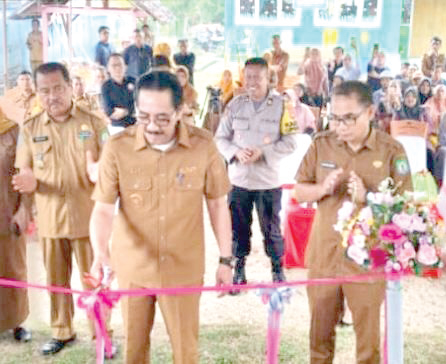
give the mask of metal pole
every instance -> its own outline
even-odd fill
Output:
[[[72,31],[72,1],[70,0],[70,10],[68,22],[68,35],[69,53],[69,63],[71,67],[73,55]]]
[[[403,364],[404,360],[404,352],[403,348],[404,344],[403,329],[403,321],[402,304],[403,300],[402,295],[402,285],[400,280],[387,281],[386,298],[386,314],[387,326],[386,331],[387,357],[387,364]]]
[[[7,0],[4,0],[3,3],[3,45],[4,53],[3,51],[4,79],[4,90],[5,92],[9,85],[8,60],[8,54],[7,33]]]
[[[43,58],[44,62],[48,62],[48,14],[45,7],[42,7],[41,16],[42,14],[42,31],[43,51]]]

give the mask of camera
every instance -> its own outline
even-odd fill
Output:
[[[221,102],[220,98],[221,94],[221,89],[217,87],[208,86],[207,89],[209,100],[208,108],[208,112],[217,113],[221,112]]]

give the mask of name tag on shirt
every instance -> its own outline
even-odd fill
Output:
[[[335,163],[333,162],[328,161],[324,161],[320,163],[321,167],[323,168],[332,169],[336,169],[337,167]]]
[[[48,136],[35,136],[37,137],[33,137],[33,142],[35,143],[39,143],[43,142],[48,141]]]

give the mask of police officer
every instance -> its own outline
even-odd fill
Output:
[[[299,167],[295,192],[298,202],[317,201],[318,206],[306,254],[306,264],[309,269],[309,278],[319,278],[354,275],[364,273],[360,267],[346,257],[341,242],[341,235],[332,228],[337,219],[337,212],[345,200],[353,200],[360,207],[365,205],[367,191],[376,192],[379,184],[387,177],[392,177],[400,193],[411,188],[411,181],[409,165],[403,147],[386,133],[371,128],[370,123],[374,116],[371,88],[366,84],[356,81],[347,81],[333,89],[331,114],[329,118],[330,124],[330,131],[319,134],[313,142]],[[385,292],[385,282],[362,283],[315,286],[309,286],[307,290],[311,314],[310,345],[311,364],[331,364],[334,358],[335,330],[345,297],[352,314],[354,328],[356,335],[356,352],[358,364],[378,364],[380,360],[380,308]]]
[[[93,254],[89,239],[89,218],[93,205],[90,198],[94,184],[94,160],[98,159],[102,146],[108,135],[106,127],[98,117],[72,103],[72,87],[67,69],[61,63],[47,63],[39,66],[35,72],[35,83],[44,111],[25,122],[19,138],[17,149],[16,166],[21,172],[13,178],[14,189],[22,193],[35,193],[38,233],[42,244],[48,284],[70,288],[72,265],[72,254],[75,254],[81,277],[90,270],[93,258]],[[73,326],[74,305],[71,295],[59,294],[50,294],[52,339],[43,346],[42,351],[44,355],[57,353],[76,338]]]
[[[229,202],[232,215],[233,243],[233,254],[237,258],[234,277],[234,284],[246,284],[245,265],[246,256],[250,253],[250,245],[252,214],[254,204],[259,216],[261,229],[264,239],[265,252],[271,258],[273,282],[285,281],[281,263],[281,258],[284,252],[284,244],[281,234],[279,213],[281,206],[281,192],[279,177],[280,160],[295,150],[296,146],[295,132],[296,125],[285,125],[284,101],[281,97],[268,89],[268,64],[263,58],[251,58],[245,62],[244,74],[246,93],[238,96],[228,105],[216,133],[217,146],[229,165],[229,175],[232,185],[232,189],[229,195]]]

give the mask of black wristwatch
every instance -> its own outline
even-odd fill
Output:
[[[219,260],[219,264],[227,265],[228,266],[232,268],[233,268],[233,262],[234,258],[232,256],[226,257],[221,257],[220,255]]]

